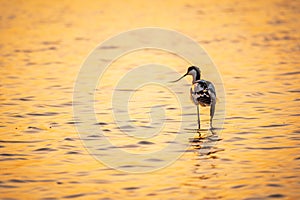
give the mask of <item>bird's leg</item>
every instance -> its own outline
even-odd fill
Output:
[[[214,116],[215,108],[215,102],[212,102],[211,106],[210,107],[210,128],[213,129],[212,121]]]
[[[198,124],[198,131],[200,131],[200,118],[199,105],[195,105],[197,106],[197,110]]]

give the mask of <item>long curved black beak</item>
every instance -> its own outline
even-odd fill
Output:
[[[183,78],[187,75],[189,75],[187,73],[185,74],[181,77],[178,79],[174,81],[171,81],[172,83],[177,82]]]

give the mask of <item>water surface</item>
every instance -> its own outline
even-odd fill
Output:
[[[128,2],[110,1],[71,1],[50,2],[46,1],[2,1],[0,19],[1,78],[0,85],[1,112],[0,119],[0,198],[5,199],[196,199],[298,199],[300,186],[299,177],[300,171],[299,80],[300,76],[299,63],[300,48],[299,39],[299,1],[223,1],[174,1],[148,2],[132,1]],[[205,48],[216,64],[222,76],[226,94],[226,119],[223,129],[216,139],[210,135],[213,144],[209,151],[200,151],[204,141],[196,137],[186,141],[192,146],[172,165],[154,172],[139,174],[132,174],[108,168],[90,155],[80,140],[74,125],[79,122],[72,116],[72,99],[74,83],[81,64],[91,50],[99,43],[111,36],[126,30],[146,26],[156,26],[177,30],[193,38]],[[149,141],[123,140],[112,121],[111,113],[110,91],[119,74],[123,73],[135,66],[146,63],[162,63],[173,67],[181,73],[185,73],[187,62],[173,55],[157,51],[142,51],[124,57],[113,64],[102,82],[105,89],[96,91],[95,98],[95,109],[99,121],[97,125],[119,146],[129,152],[154,151],[166,145],[176,131],[176,124],[180,123],[178,107],[174,98],[164,98],[168,91],[160,88],[160,93],[154,93],[159,89],[151,86],[141,89],[140,94],[131,98],[130,113],[136,125],[149,126],[149,117],[146,113],[152,105],[158,102],[164,106],[171,126],[166,128],[166,135]],[[202,122],[208,124],[208,110],[203,109]],[[161,162],[158,158],[147,162]],[[145,101],[154,96],[155,101]],[[181,91],[188,93],[188,86]],[[187,107],[193,105],[187,100]]]

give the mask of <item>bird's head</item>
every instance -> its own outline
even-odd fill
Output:
[[[197,80],[200,80],[201,74],[201,72],[199,68],[195,66],[190,66],[187,71],[186,74],[185,74],[181,77],[178,79],[172,82],[176,82],[180,80],[185,77],[185,76],[190,75],[193,77],[193,82]]]
[[[199,78],[195,80],[200,80],[201,72],[199,68],[195,66],[190,66],[188,69],[186,74],[184,75],[193,75],[191,76],[195,77],[199,76]]]

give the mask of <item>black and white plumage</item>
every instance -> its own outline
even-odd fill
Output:
[[[190,95],[191,99],[193,102],[197,107],[198,125],[198,129],[200,129],[200,118],[199,105],[203,107],[210,106],[210,127],[213,128],[212,125],[212,121],[214,116],[216,100],[216,93],[214,85],[211,82],[201,79],[201,72],[199,68],[195,66],[190,66],[192,67],[189,67],[185,75],[173,82],[176,82],[188,75],[191,75],[193,79],[192,84],[192,86],[190,90]]]

